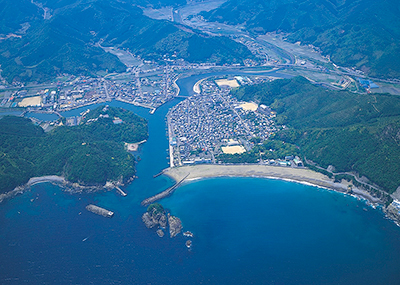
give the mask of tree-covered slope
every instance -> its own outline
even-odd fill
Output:
[[[249,29],[266,32],[279,31],[290,33],[288,39],[292,41],[300,41],[307,44],[312,44],[321,48],[324,54],[330,55],[333,61],[341,65],[359,68],[374,76],[389,77],[400,77],[400,59],[398,55],[400,51],[400,5],[398,1],[392,0],[377,1],[373,0],[250,0],[230,0],[219,8],[207,14],[208,19],[225,22],[232,24],[245,23]]]
[[[398,158],[400,154],[400,97],[388,95],[356,94],[345,91],[334,91],[313,85],[300,76],[289,80],[276,80],[270,83],[243,87],[233,91],[234,95],[242,100],[254,100],[270,106],[277,111],[276,122],[287,125],[287,129],[278,133],[274,138],[298,145],[303,155],[307,158],[326,168],[330,165],[335,166],[337,172],[344,172],[355,171],[366,177],[390,193],[396,190],[400,183],[400,162]]]
[[[58,127],[46,135],[41,128],[32,124],[29,119],[9,116],[3,117],[0,121],[0,193],[11,190],[15,187],[26,183],[30,177],[48,175],[64,175],[67,180],[87,185],[103,185],[108,180],[125,182],[135,174],[135,158],[124,149],[124,142],[134,143],[147,138],[147,124],[145,120],[126,110],[111,108],[105,110],[101,107],[90,112],[81,125],[74,127]],[[114,116],[124,121],[120,124],[113,124]]]
[[[103,45],[127,48],[131,51],[146,58],[158,60],[162,59],[164,55],[170,56],[174,55],[192,62],[207,61],[222,63],[240,62],[244,59],[253,57],[248,49],[244,46],[226,38],[220,37],[213,37],[194,31],[183,30],[169,22],[153,20],[143,15],[141,9],[136,6],[139,1],[97,0],[63,1],[49,1],[45,3],[51,10],[49,19],[43,19],[42,10],[31,4],[29,0],[19,0],[15,2],[0,0],[0,6],[4,5],[4,11],[0,11],[0,15],[6,15],[9,19],[9,14],[25,4],[29,5],[30,9],[18,11],[18,17],[11,22],[4,20],[1,27],[5,35],[12,32],[17,33],[17,37],[10,37],[0,41],[0,62],[3,76],[9,83],[14,80],[23,81],[44,81],[62,73],[93,75],[98,71],[121,72],[126,68],[116,56],[105,52],[95,44],[101,41]],[[29,28],[23,33],[18,34],[17,29],[24,23],[29,24]]]

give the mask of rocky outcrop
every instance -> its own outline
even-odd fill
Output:
[[[169,231],[171,239],[181,232],[182,226],[181,220],[177,217],[173,216],[168,213],[168,219],[166,215],[164,208],[160,204],[156,203],[150,205],[147,210],[148,211],[142,215],[142,220],[145,224],[147,228],[151,228],[158,227],[157,233],[160,237],[164,237],[164,233],[163,229],[166,229],[169,225]]]
[[[145,224],[147,228],[152,228],[157,225],[154,221],[153,219],[148,212],[147,212],[142,215],[142,220]]]
[[[164,235],[164,233],[162,229],[158,229],[157,231],[157,235],[160,237],[163,237]]]
[[[158,226],[163,227],[165,228],[167,224],[167,219],[164,213],[154,211],[152,212],[147,212],[143,214],[142,219],[142,220],[145,224],[147,228],[152,228]]]
[[[383,208],[383,212],[385,213],[387,217],[394,221],[399,227],[400,225],[400,214],[398,209],[392,203],[385,207]]]
[[[168,219],[169,227],[170,237],[172,238],[174,237],[181,232],[182,228],[182,224],[180,219],[178,217],[172,216],[169,213],[168,215]]]
[[[166,228],[167,226],[167,218],[165,214],[163,214],[159,219],[158,221],[160,226],[161,227]]]

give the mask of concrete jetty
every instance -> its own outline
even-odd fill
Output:
[[[155,178],[163,174],[164,172],[164,171],[163,169],[160,173],[153,175],[153,178]]]
[[[141,204],[142,206],[146,206],[156,201],[166,197],[171,194],[172,194],[175,189],[191,174],[189,172],[185,177],[175,184],[169,188],[164,191],[153,196],[142,201]]]
[[[118,190],[116,191],[119,192],[123,197],[127,196],[127,192],[126,194],[120,187],[116,186],[114,187]]]
[[[102,216],[110,218],[114,215],[114,212],[110,211],[105,209],[92,204],[90,204],[86,206],[86,209],[89,211]]]

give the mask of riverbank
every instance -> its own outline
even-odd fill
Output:
[[[307,184],[337,191],[343,193],[347,193],[349,184],[349,182],[343,180],[339,183],[335,182],[327,176],[317,172],[304,168],[279,167],[275,166],[254,164],[240,165],[220,165],[202,164],[204,165],[186,166],[166,169],[163,173],[176,181],[179,181],[186,176],[188,177],[184,181],[191,181],[204,178],[223,177],[253,177],[277,179]],[[372,203],[381,203],[381,200],[372,196],[366,191],[353,187],[352,190],[354,195],[367,200]]]

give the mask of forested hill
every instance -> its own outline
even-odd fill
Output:
[[[279,132],[274,139],[298,145],[303,156],[325,168],[332,165],[336,168],[336,172],[356,172],[366,177],[390,193],[394,192],[400,184],[400,120],[400,97],[388,95],[356,94],[350,92],[329,90],[312,84],[302,77],[297,77],[289,80],[276,80],[272,82],[263,84],[243,87],[233,91],[233,95],[242,100],[249,101],[253,100],[271,106],[277,113],[276,121],[287,126],[286,130]]]
[[[73,1],[57,0],[49,0],[42,3],[50,10],[44,20],[44,11],[27,0],[0,0],[0,51],[0,61],[3,77],[9,82],[16,81],[46,81],[62,73],[92,75],[99,71],[120,72],[125,70],[126,66],[114,55],[105,52],[95,44],[102,40],[104,46],[113,46],[127,48],[132,52],[145,58],[159,60],[165,55],[170,56],[174,55],[192,62],[209,61],[222,64],[240,62],[244,59],[253,57],[245,46],[223,37],[214,37],[194,31],[184,31],[170,22],[153,20],[143,15],[142,10],[136,6],[153,2],[157,5],[170,3],[171,1],[159,1],[77,0]]]
[[[147,124],[145,120],[128,111],[121,109],[99,107],[88,114],[81,125],[73,127],[59,126],[49,133],[44,133],[40,127],[33,125],[29,119],[11,116],[6,116],[0,119],[0,194],[13,189],[17,186],[24,184],[32,177],[47,175],[63,175],[69,182],[76,182],[86,185],[104,185],[106,181],[118,181],[125,182],[135,174],[135,158],[124,149],[124,142],[132,143],[144,140],[148,137]],[[112,121],[116,118],[121,119],[121,123],[116,124]]]
[[[386,0],[382,1],[370,0],[230,0],[219,8],[206,14],[207,19],[214,21],[226,22],[232,24],[245,23],[248,28],[261,33],[279,31],[291,33],[288,38],[292,42],[300,41],[305,44],[312,44],[321,48],[324,54],[330,55],[333,61],[340,65],[352,67],[354,66],[374,76],[399,78],[400,74],[400,18],[400,2],[396,0]]]

